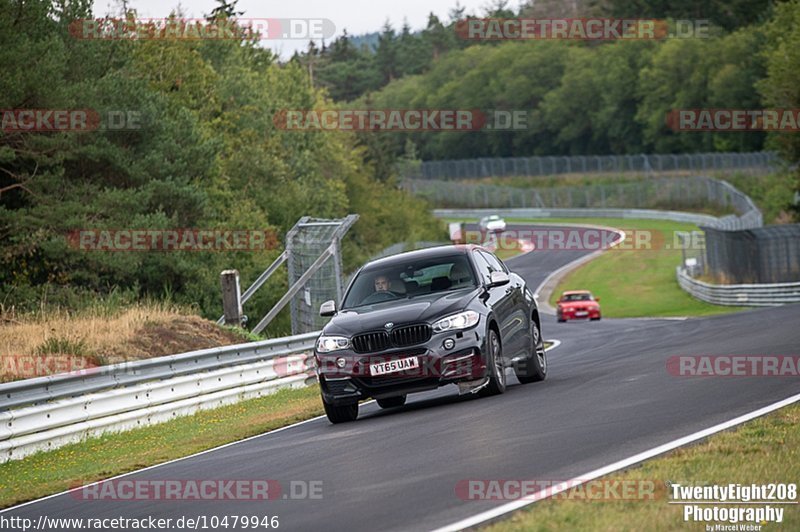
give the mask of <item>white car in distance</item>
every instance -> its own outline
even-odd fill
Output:
[[[488,232],[500,232],[505,231],[506,227],[506,222],[502,218],[497,215],[492,215],[482,218],[479,222],[479,226],[481,231]]]

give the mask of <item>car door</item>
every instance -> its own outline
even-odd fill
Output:
[[[513,290],[509,290],[510,283],[506,285],[487,289],[485,297],[485,303],[492,311],[499,325],[500,330],[503,358],[510,358],[518,349],[514,342],[519,340],[514,338],[514,313]],[[491,264],[485,254],[479,250],[474,250],[473,255],[483,286],[488,285],[492,271],[497,271]]]
[[[483,250],[479,251],[486,259],[493,271],[502,271],[508,273],[510,277],[510,283],[503,287],[510,300],[510,311],[507,345],[507,355],[511,356],[526,353],[530,346],[529,335],[529,318],[524,296],[524,282],[518,275],[511,273],[500,260],[492,253]]]

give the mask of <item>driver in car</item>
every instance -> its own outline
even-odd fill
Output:
[[[373,304],[398,298],[400,295],[390,290],[391,286],[391,282],[388,276],[384,274],[378,274],[373,280],[374,291],[367,295],[361,302],[361,304]]]
[[[375,292],[389,292],[391,283],[386,275],[377,275],[374,280],[374,284]]]

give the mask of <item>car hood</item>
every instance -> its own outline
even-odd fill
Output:
[[[476,288],[418,296],[413,298],[387,302],[340,311],[323,329],[324,334],[352,335],[365,331],[383,329],[387,323],[392,323],[396,326],[408,323],[426,322],[431,323],[439,319],[466,309],[470,302],[479,295],[482,289]]]

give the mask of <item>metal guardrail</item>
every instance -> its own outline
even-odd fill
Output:
[[[0,412],[10,409],[92,392],[134,385],[151,380],[163,379],[240,364],[255,362],[277,356],[306,351],[312,348],[318,332],[302,335],[194,351],[185,353],[98,367],[69,373],[23,380],[0,384]]]
[[[0,384],[0,462],[20,458],[37,451],[51,449],[95,435],[158,423],[179,415],[188,415],[200,409],[213,408],[243,399],[267,394],[284,387],[301,387],[314,380],[312,350],[318,331],[296,336],[203,350],[86,370],[65,374]]]
[[[488,215],[498,215],[505,218],[516,219],[540,218],[544,220],[548,218],[606,218],[645,219],[668,220],[714,226],[720,223],[720,219],[710,215],[699,214],[676,211],[666,211],[646,209],[607,209],[533,208],[524,209],[520,208],[500,208],[496,209],[437,209],[433,211],[435,216],[441,218],[467,218],[477,220]]]
[[[676,271],[678,282],[681,288],[697,299],[716,305],[733,306],[777,306],[785,304],[800,303],[800,282],[792,283],[758,284],[716,285],[693,278],[679,265]]]
[[[604,183],[578,186],[526,187],[503,185],[474,184],[465,182],[407,179],[403,181],[403,187],[414,194],[425,198],[438,208],[474,210],[472,209],[615,209],[619,211],[634,209],[676,210],[682,212],[693,211],[713,205],[733,214],[720,223],[720,228],[731,230],[758,227],[762,224],[761,214],[750,198],[725,181],[703,176],[643,179],[622,183]]]
[[[718,218],[708,215],[674,211],[664,211],[641,209],[480,209],[440,209],[433,211],[436,216],[442,218],[470,218],[475,220],[493,213],[509,219],[540,219],[545,222],[548,218],[629,218],[667,220],[690,223],[727,230],[736,230],[756,228],[763,226],[762,215],[750,198],[725,182],[721,182],[725,188],[730,187],[731,198],[739,204],[735,207],[741,214]],[[800,283],[725,285],[716,285],[693,279],[682,265],[677,267],[678,282],[681,288],[694,297],[713,304],[733,306],[774,306],[800,302]]]

